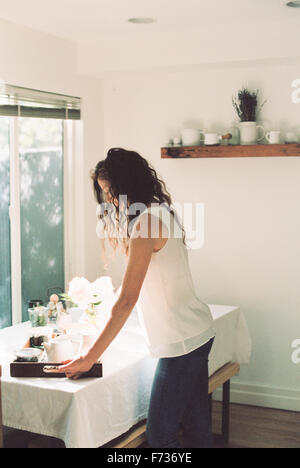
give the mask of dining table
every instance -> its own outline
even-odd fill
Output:
[[[16,378],[10,376],[10,364],[14,358],[13,351],[21,347],[31,334],[32,330],[30,321],[0,330],[0,364],[2,368],[2,403],[3,425],[8,427],[57,438],[63,441],[66,448],[98,448],[127,432],[139,422],[147,418],[152,383],[157,363],[157,359],[150,356],[142,330],[139,325],[137,313],[134,311],[125,326],[102,356],[103,374],[102,378],[83,378],[75,381],[65,378],[50,378],[40,377],[30,378],[20,377]],[[209,374],[212,375],[225,364],[232,362],[243,364],[249,363],[251,355],[251,338],[245,315],[240,307],[220,304],[208,304],[213,316],[216,335],[209,361]]]

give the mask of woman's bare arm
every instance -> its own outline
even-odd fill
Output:
[[[100,357],[120,331],[126,322],[138,299],[141,288],[148,268],[155,245],[155,239],[147,238],[136,238],[130,240],[129,253],[129,257],[127,266],[123,281],[120,295],[113,307],[111,312],[111,316],[99,338],[87,354],[87,359],[94,363]]]
[[[126,271],[123,280],[120,295],[113,307],[111,312],[111,316],[101,334],[85,356],[79,358],[64,366],[60,366],[57,372],[65,372],[68,378],[77,378],[80,374],[88,371],[108,347],[121,330],[128,318],[138,299],[139,295],[151,258],[153,252],[162,247],[166,240],[161,238],[152,238],[150,234],[150,222],[149,224],[148,237],[140,237],[133,235],[129,244],[129,256]],[[136,225],[136,233],[140,227],[139,221]]]

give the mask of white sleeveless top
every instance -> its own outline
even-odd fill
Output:
[[[153,253],[140,293],[138,301],[136,305],[140,323],[144,331],[147,343],[151,356],[159,358],[180,356],[188,353],[205,344],[215,335],[212,316],[208,305],[200,301],[196,294],[189,265],[187,248],[183,242],[181,229],[165,204],[148,208],[135,220],[134,225],[143,213],[150,213],[156,217],[157,223],[159,218],[168,229],[169,237],[163,248],[157,252]]]

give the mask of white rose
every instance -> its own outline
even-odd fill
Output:
[[[71,297],[73,302],[77,304],[81,308],[86,308],[90,301],[91,296],[90,291],[90,284],[88,280],[84,278],[75,277],[71,282],[70,281],[68,295]]]
[[[109,303],[114,300],[115,296],[114,291],[114,286],[113,288],[111,277],[107,276],[102,276],[92,283],[90,285],[90,292],[93,297],[93,301],[91,301],[95,303],[99,302],[104,303]]]

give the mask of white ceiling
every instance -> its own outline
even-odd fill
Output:
[[[189,29],[200,29],[205,26],[226,23],[238,23],[256,21],[300,21],[300,9],[293,9],[286,7],[286,0],[128,0],[0,0],[0,18],[60,37],[79,42],[96,41],[105,37],[134,35],[157,32],[162,32]],[[129,24],[126,19],[139,16],[157,18],[157,23],[150,25],[141,25]],[[255,36],[255,27],[252,32]],[[230,32],[234,34],[234,29]]]

